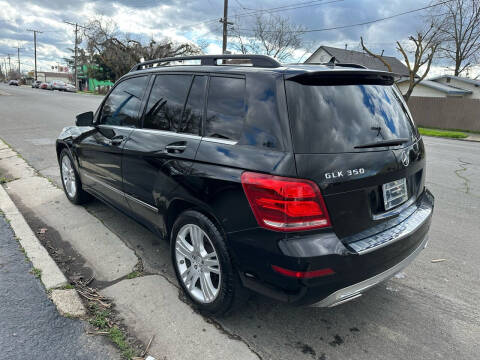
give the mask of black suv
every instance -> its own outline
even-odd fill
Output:
[[[138,64],[115,84],[95,114],[88,112],[77,116],[76,126],[65,128],[57,141],[56,146],[65,193],[72,203],[79,204],[94,196],[124,212],[171,243],[171,258],[180,285],[191,300],[202,310],[217,314],[225,313],[242,299],[249,289],[285,302],[319,306],[333,306],[358,297],[368,288],[389,278],[409,264],[426,245],[435,199],[425,187],[425,154],[424,145],[391,73],[371,70],[352,64],[282,65],[267,56],[243,55],[220,55],[161,59]]]

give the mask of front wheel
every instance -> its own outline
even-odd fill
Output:
[[[246,299],[247,291],[243,288],[226,246],[225,240],[217,228],[208,217],[194,210],[188,210],[181,214],[177,219],[173,227],[171,235],[171,256],[177,278],[184,292],[199,310],[215,315],[223,315],[239,305]]]
[[[89,194],[84,191],[78,174],[74,166],[72,157],[71,156],[67,149],[63,149],[60,155],[60,172],[62,180],[62,184],[64,189],[65,194],[70,201],[75,204],[82,204],[86,202],[91,198]]]

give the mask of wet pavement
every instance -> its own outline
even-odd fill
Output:
[[[80,320],[70,319],[60,316],[54,304],[50,301],[40,280],[33,275],[32,266],[23,253],[10,227],[4,217],[0,214],[0,360],[20,359],[24,360],[59,359],[120,359],[117,350],[104,338],[97,336],[92,336],[85,333],[85,323]]]

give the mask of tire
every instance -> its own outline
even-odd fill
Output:
[[[173,226],[171,234],[171,253],[172,263],[179,283],[187,297],[200,312],[218,316],[225,315],[242,305],[248,296],[248,291],[242,286],[239,276],[228,251],[224,237],[208,217],[195,210],[188,210],[179,215]],[[199,252],[193,245],[192,232],[195,238],[202,238],[202,245]],[[208,270],[218,270],[218,274],[214,272]]]
[[[91,195],[83,190],[79,175],[75,168],[73,160],[68,150],[67,149],[63,149],[60,154],[59,161],[60,173],[62,181],[62,184],[65,194],[70,201],[75,204],[78,205],[85,203],[91,200]]]

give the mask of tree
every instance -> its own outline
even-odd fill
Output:
[[[20,80],[22,76],[21,73],[16,70],[13,69],[8,72],[7,76],[9,80]]]
[[[301,48],[303,44],[302,35],[304,30],[304,26],[292,24],[289,19],[276,15],[262,13],[255,16],[253,29],[249,30],[242,29],[238,17],[235,22],[237,25],[233,28],[232,33],[231,47],[243,54],[261,54],[271,56],[282,62],[293,58],[294,51]]]
[[[480,44],[480,0],[453,0],[449,1],[441,0],[434,0],[434,4],[440,4],[432,9],[431,19],[435,27],[437,28],[442,40],[442,45],[439,49],[444,57],[454,64],[454,75],[458,76],[479,60]]]
[[[181,56],[200,53],[200,48],[193,44],[189,43],[175,43],[168,39],[164,39],[158,42],[152,38],[146,46],[138,41],[130,39],[128,36],[119,32],[115,23],[106,21],[100,17],[91,21],[86,27],[84,31],[84,35],[87,41],[86,51],[91,58],[91,62],[97,66],[96,72],[102,70],[110,72],[114,81],[126,73],[137,63],[142,59],[149,60],[157,58]]]
[[[415,36],[410,36],[409,41],[411,46],[410,49],[406,46],[397,41],[397,49],[403,56],[405,63],[409,70],[409,86],[407,91],[404,96],[407,102],[416,85],[425,79],[430,70],[432,62],[437,50],[441,43],[441,41],[438,36],[438,30],[432,25],[425,31],[418,31]],[[413,63],[409,58],[408,53],[414,54]],[[423,74],[419,75],[419,74],[424,67]]]

